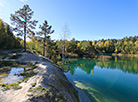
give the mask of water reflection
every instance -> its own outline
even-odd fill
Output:
[[[118,69],[124,72],[125,74],[126,72],[129,73],[138,74],[138,58],[130,57],[115,57],[114,60],[101,60],[85,59],[71,59],[70,62],[70,73],[73,75],[75,73],[75,69],[79,68],[83,70],[88,74],[92,73],[93,75],[94,73],[94,67],[97,66],[101,68],[114,69]]]
[[[12,67],[14,68],[4,68],[2,69],[1,67],[0,74],[0,84],[5,83],[13,83],[18,81],[24,78],[23,77],[23,76],[18,75],[26,69],[22,68],[18,68]]]
[[[78,92],[84,92],[88,96],[92,95],[90,96],[92,97],[98,102],[138,102],[138,77],[137,72],[138,74],[138,58],[128,57],[114,57],[114,59],[112,60],[104,60],[84,59],[70,59],[70,72],[69,72],[65,74],[70,81],[75,86],[77,90],[82,90]],[[82,101],[80,102],[85,102],[83,99],[83,93],[80,97]]]

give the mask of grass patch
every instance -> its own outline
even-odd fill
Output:
[[[36,86],[36,83],[33,83],[31,84],[33,88],[34,87]]]
[[[36,73],[32,71],[30,72],[26,72],[20,73],[21,76],[26,77],[26,78],[31,77],[37,74],[38,73]]]
[[[24,72],[19,74],[24,77],[22,80],[22,81],[27,82],[29,79],[31,77],[37,74],[38,73],[36,73],[33,71],[29,72]]]
[[[23,88],[22,87],[18,85],[22,82],[27,82],[29,79],[31,77],[37,74],[38,73],[36,73],[32,70],[38,67],[36,66],[30,66],[26,65],[27,64],[28,63],[20,63],[13,61],[0,61],[0,67],[7,66],[16,66],[25,65],[31,68],[26,70],[25,71],[25,72],[18,74],[24,77],[23,79],[15,83],[5,84],[1,84],[0,86],[2,86],[4,90],[15,89],[15,90]],[[33,83],[32,86],[34,87],[36,84],[37,83]],[[4,67],[3,70],[5,70],[5,69]],[[7,72],[8,70],[9,69],[6,70]]]
[[[22,88],[21,85],[20,87],[18,82],[16,83],[5,84],[1,84],[2,87],[4,87],[3,90],[5,91],[11,89],[17,90]]]
[[[32,70],[32,72],[28,73],[30,72],[26,73],[22,73],[21,75],[25,77],[21,80],[15,83],[6,84],[8,83],[4,84],[0,84],[0,86],[4,87],[4,89],[3,87],[4,91],[11,89],[17,90],[22,88],[22,87],[18,85],[22,82],[27,82],[29,79],[31,77],[37,74],[38,73],[34,73]],[[37,83],[33,83],[32,86],[35,86],[36,84]]]
[[[20,64],[19,63],[14,61],[0,61],[0,67],[12,66],[16,66]]]
[[[31,65],[31,67],[29,64],[29,69],[25,70],[25,72],[27,72],[31,71],[39,66],[35,66]]]
[[[21,63],[14,61],[0,61],[0,68],[7,67],[20,67],[25,68],[26,67],[30,67],[28,63]]]
[[[31,65],[31,67],[30,65],[31,69],[34,69],[38,67],[39,66],[35,66]]]
[[[37,97],[41,97],[43,100],[47,100],[46,99],[53,102],[66,102],[66,101],[63,96],[64,95],[60,95],[62,94],[57,90],[53,90],[53,88],[53,86],[50,86],[48,89],[47,89],[41,85],[39,85],[39,86],[34,88],[32,87],[28,88],[30,89],[27,91],[31,93],[27,96],[32,96],[32,95],[37,98]],[[51,89],[50,87],[51,87],[52,87]]]
[[[49,94],[47,89],[40,85],[38,87],[34,88],[30,87],[28,91],[29,92],[33,93],[33,95],[38,96],[36,97],[43,96],[47,95],[48,97]]]
[[[30,87],[28,91],[29,92],[31,93],[27,96],[32,96],[32,95],[36,97],[40,97],[44,99],[44,100],[47,99],[52,101],[53,102],[66,102],[62,95],[60,93],[56,94],[56,92],[53,92],[53,95],[51,91],[50,93],[50,90],[45,88],[46,87],[44,87],[40,85],[39,86],[34,88]]]

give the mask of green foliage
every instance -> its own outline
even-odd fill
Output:
[[[39,87],[30,87],[28,91],[29,92],[31,93],[27,95],[29,96],[40,97],[42,98],[40,99],[46,100],[50,100],[54,102],[66,102],[66,101],[63,96],[63,94],[62,96],[60,92],[58,92],[58,90],[53,88],[50,84],[49,87],[49,88],[46,88],[41,85],[37,86]],[[52,87],[52,90],[51,88]]]
[[[18,62],[12,61],[0,61],[0,67],[13,66],[17,66],[18,64]]]
[[[37,54],[42,55],[43,48],[42,45],[43,47],[42,43],[34,39],[30,40],[32,41],[28,41],[26,44],[28,45],[26,45],[27,49],[31,50],[32,51]]]
[[[36,73],[32,71],[30,72],[25,72],[20,74],[22,77],[23,75],[25,79],[26,77],[26,79],[33,76],[37,74],[38,73]]]
[[[91,73],[93,74],[92,70],[93,71],[95,67],[95,66],[102,67],[100,68],[114,69],[116,68],[126,73],[129,73],[138,74],[138,58],[132,57],[114,57],[114,60],[101,60],[85,59],[70,59],[70,73],[73,74],[74,74],[75,70],[78,68],[82,69],[84,71],[88,74],[92,74]]]
[[[32,92],[34,96],[48,96],[49,94],[47,89],[40,85],[39,86],[34,88],[30,87],[28,91],[28,92]]]
[[[47,35],[54,33],[53,32],[55,31],[50,29],[52,29],[52,26],[49,26],[47,21],[45,20],[42,26],[41,24],[39,28],[42,30],[36,34],[40,35],[39,36],[38,38],[43,44],[43,56],[45,56],[45,47],[47,44],[46,45],[47,40],[50,36]],[[42,38],[42,36],[43,36],[43,37]]]
[[[33,13],[32,9],[30,9],[29,5],[24,5],[23,8],[20,9],[14,12],[16,13],[12,14],[11,15],[10,19],[11,19],[13,25],[15,25],[14,31],[18,32],[19,33],[17,34],[22,36],[23,35],[23,31],[26,26],[27,29],[26,30],[31,38],[31,34],[33,34],[35,33],[31,30],[35,29],[36,23],[39,21],[34,20],[32,21],[31,19],[33,15],[34,11]],[[23,22],[23,18],[25,21],[26,22]]]
[[[40,54],[44,56],[48,57],[53,60],[53,62],[57,63],[61,56],[62,52],[63,42],[65,42],[65,57],[69,57],[67,56],[73,57],[77,57],[75,56],[81,57],[85,57],[92,58],[94,54],[108,54],[115,53],[134,54],[138,54],[138,36],[131,37],[125,37],[121,39],[117,40],[118,39],[104,39],[92,41],[78,41],[73,38],[73,39],[69,41],[65,39],[63,40],[56,41],[52,41],[50,38],[50,34],[51,34],[55,31],[50,29],[52,29],[52,25],[51,27],[45,19],[44,23],[39,27],[40,29],[40,31],[36,34],[39,36],[35,36],[34,30],[36,25],[38,21],[34,20],[31,19],[33,15],[34,12],[30,9],[29,5],[24,5],[21,9],[17,10],[13,15],[12,13],[10,18],[14,27],[14,31],[17,32],[17,35],[24,35],[24,40],[21,40],[21,39],[14,36],[12,32],[11,27],[0,19],[0,49],[8,49],[19,48],[24,45],[25,47],[26,48],[36,53],[36,54]],[[27,46],[26,43],[26,33],[31,39],[31,41],[27,42]]]
[[[12,88],[12,89],[17,90],[22,88],[21,85],[20,87],[18,82],[16,83],[5,84],[1,84],[2,87],[4,87],[4,91],[8,90]]]
[[[9,83],[11,84],[5,83],[7,84],[3,83],[5,84],[0,84],[0,86],[4,87],[4,90],[15,89],[15,90],[23,88],[22,87],[18,85],[22,82],[27,82],[29,79],[31,77],[37,74],[37,73],[32,70],[34,69],[38,66],[31,66],[27,65],[27,63],[21,63],[19,64],[18,62],[10,61],[0,61],[0,66],[4,67],[7,66],[11,66],[15,65],[13,66],[17,65],[16,66],[21,64],[25,65],[24,64],[27,66],[25,67],[29,67],[31,68],[24,71],[24,72],[19,74],[20,77],[20,75],[23,76],[23,79],[19,81],[18,81],[15,83]],[[36,83],[32,83],[32,87],[35,87]],[[5,69],[4,69],[5,71],[7,70]]]
[[[21,44],[20,43],[21,39],[14,36],[11,29],[9,25],[5,23],[0,19],[0,50],[3,49],[8,49],[21,48]]]
[[[14,31],[18,33],[16,34],[21,36],[24,35],[24,49],[26,52],[26,33],[30,39],[31,38],[35,35],[33,34],[35,34],[33,30],[34,30],[36,25],[38,21],[34,20],[32,22],[32,16],[34,12],[33,13],[32,9],[30,9],[29,5],[24,5],[23,8],[20,9],[16,11],[15,12],[13,15],[12,13],[10,18],[12,22],[13,23],[11,24],[15,26]]]
[[[33,83],[31,84],[33,88],[34,87],[36,86],[36,83]]]
[[[126,54],[137,54],[138,50],[138,43],[137,45],[138,41],[138,36],[131,37],[131,35],[128,39],[128,37],[122,38],[124,39],[118,40],[118,41],[115,45],[114,43],[115,47],[115,52],[118,52],[116,53],[120,52]]]
[[[65,51],[66,57],[77,57],[77,54],[79,58],[80,57],[93,58],[93,55],[96,54],[107,54],[116,53],[133,54],[138,54],[138,38],[136,35],[135,37],[125,38],[118,40],[114,39],[110,39],[104,40],[104,39],[96,41],[77,41],[74,39],[73,39],[70,41],[65,40]],[[51,39],[47,39],[47,45],[45,49],[46,51],[46,56],[52,60],[53,62],[54,63],[60,66],[61,65],[62,45],[63,41],[62,40],[56,41],[52,41]],[[34,51],[38,54],[41,54],[42,56],[43,50],[43,44],[39,41],[37,39],[29,42],[27,42],[27,45],[30,50]],[[135,40],[132,39],[134,38]]]
[[[76,49],[77,47],[77,41],[76,43],[75,38],[74,38],[70,41],[65,43],[69,43],[70,44],[65,44],[69,46],[65,46],[67,50],[67,52],[71,52],[74,53],[78,50]]]

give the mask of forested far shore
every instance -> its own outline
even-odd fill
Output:
[[[66,56],[77,57],[90,57],[95,54],[109,54],[113,53],[132,54],[138,54],[138,36],[131,36],[129,37],[125,37],[121,39],[104,39],[96,40],[90,41],[92,40],[85,41],[87,40],[81,41],[75,40],[75,38],[74,37],[71,41],[65,40],[65,52]],[[9,25],[5,23],[0,19],[0,50],[5,49],[12,49],[19,48],[23,47],[23,43],[24,41],[18,37],[16,37],[13,33],[13,31]],[[51,40],[50,35],[45,42],[46,42],[45,47],[46,56],[48,57],[57,56],[60,58],[61,58],[63,44],[64,40]],[[41,38],[37,36],[33,36],[30,41],[28,41],[26,46],[29,50],[33,51],[38,54],[43,54],[43,39],[39,39]]]
[[[45,48],[46,56],[54,59],[55,57],[59,59],[62,57],[63,44],[64,42],[65,57],[69,56],[72,57],[84,57],[91,58],[93,55],[98,54],[110,54],[114,53],[131,54],[138,54],[138,36],[135,36],[125,37],[121,39],[104,39],[96,40],[90,41],[92,40],[85,41],[87,40],[79,41],[74,39],[76,38],[74,38],[71,40],[70,41],[65,39],[64,41],[63,39],[57,40],[52,40],[49,35],[48,37],[45,38]],[[24,45],[23,42],[25,41],[18,37],[13,34],[13,31],[9,25],[0,19],[0,50],[10,49],[21,48],[22,46],[22,49]],[[26,43],[26,48],[38,54],[44,55],[43,54],[43,50],[44,46],[43,39],[38,36],[35,35],[31,37],[31,40]],[[46,24],[48,23],[46,22],[45,22]]]
[[[125,37],[121,39],[105,39],[90,41],[79,41],[74,38],[71,40],[70,41],[66,40],[65,41],[65,52],[66,56],[77,57],[91,57],[92,55],[99,54],[110,54],[114,53],[119,54],[117,53],[128,54],[138,54],[138,36],[133,36],[135,37]],[[58,40],[56,41],[49,38],[46,42],[46,56],[55,55],[60,54],[60,57],[63,57],[61,56],[62,52],[63,40]],[[37,39],[37,37],[33,37],[35,38],[27,42],[27,47],[28,49],[33,51],[39,54],[42,54],[43,50],[42,44],[41,40]]]

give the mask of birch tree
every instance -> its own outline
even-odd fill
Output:
[[[66,41],[68,37],[69,38],[70,33],[69,28],[67,24],[65,24],[62,28],[62,34],[60,35],[62,39],[62,61],[61,68],[64,63],[65,61],[65,45],[66,47],[65,43],[65,39]]]

